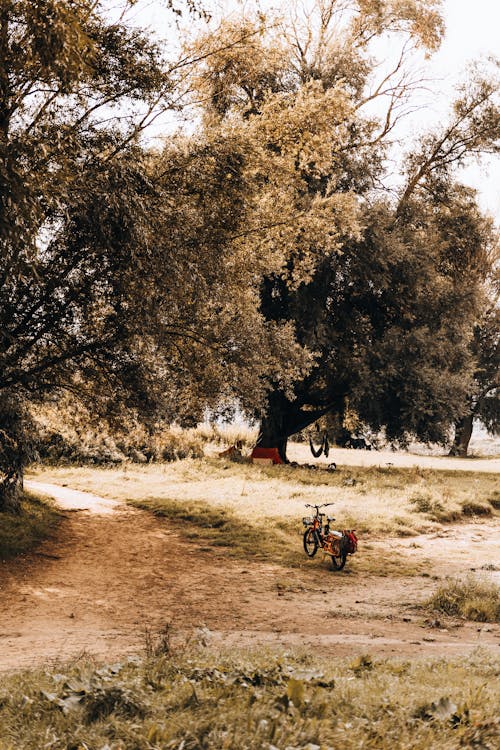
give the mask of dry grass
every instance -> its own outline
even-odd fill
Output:
[[[50,500],[38,498],[25,492],[20,514],[0,513],[0,560],[4,560],[29,551],[35,547],[41,542],[53,534],[60,520],[61,516],[54,507]]]
[[[300,518],[273,518],[244,520],[234,511],[224,507],[215,507],[199,501],[180,502],[164,498],[148,498],[140,501],[130,501],[133,505],[149,511],[159,517],[166,518],[175,523],[177,529],[181,528],[187,539],[201,543],[206,549],[215,549],[222,554],[247,560],[252,559],[295,568],[305,568],[312,565],[330,564],[327,556],[323,562],[321,554],[313,561],[307,559],[303,552],[302,537],[304,530]],[[348,572],[355,577],[375,573],[382,577],[423,575],[426,563],[394,554],[390,547],[386,550],[372,549],[363,545],[363,554],[349,558]]]
[[[213,443],[217,445],[228,446],[234,445],[238,442],[241,442],[244,448],[248,451],[255,445],[259,432],[258,427],[251,427],[243,423],[229,424],[221,424],[206,422],[200,424],[194,429],[194,433],[205,443]]]
[[[187,460],[168,464],[99,469],[91,468],[33,468],[33,475],[45,481],[57,482],[113,498],[143,502],[150,499],[172,501],[182,504],[187,502],[202,503],[214,508],[227,509],[242,522],[253,525],[278,519],[287,523],[299,521],[305,513],[305,503],[333,503],[331,511],[343,528],[355,528],[362,534],[394,534],[404,536],[436,530],[442,524],[468,517],[471,512],[481,516],[498,513],[490,502],[500,490],[500,477],[496,474],[387,467],[341,467],[335,472],[286,467],[260,467],[248,464],[236,464],[218,459]]]
[[[455,662],[439,661],[418,663],[378,661],[363,653],[352,661],[301,652],[272,654],[265,651],[220,653],[192,645],[174,656],[167,653],[152,659],[129,659],[107,667],[85,662],[0,678],[0,750],[40,750],[41,746],[57,750],[93,748],[116,750],[235,750],[266,750],[292,748],[301,750],[369,747],[381,750],[474,747],[493,750],[499,727],[496,721],[498,665],[487,655],[478,653]]]
[[[300,522],[271,520],[266,523],[249,523],[244,521],[234,512],[226,508],[213,506],[200,502],[180,502],[164,498],[150,498],[140,501],[133,501],[133,505],[150,511],[156,516],[175,521],[177,528],[182,528],[183,532],[189,540],[202,542],[204,546],[217,549],[229,556],[277,563],[296,567],[304,564],[304,557],[301,544],[291,544],[290,539],[299,535],[303,531]]]
[[[500,622],[500,586],[492,581],[471,576],[461,580],[448,580],[441,585],[426,604],[429,609],[449,615],[462,617],[466,619],[481,622]]]
[[[132,412],[122,414],[123,423],[115,425],[113,431],[105,420],[99,418],[83,405],[73,401],[70,397],[60,396],[56,401],[31,407],[35,428],[33,438],[35,447],[41,461],[48,464],[87,465],[115,465],[127,462],[139,463],[170,461],[191,457],[203,457],[205,448],[209,452],[214,452],[240,441],[248,453],[257,439],[258,430],[243,423],[221,424],[206,422],[189,429],[173,424],[158,423],[152,431],[148,430]]]

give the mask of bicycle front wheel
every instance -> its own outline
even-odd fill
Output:
[[[303,538],[303,542],[304,550],[308,557],[312,558],[316,553],[318,549],[318,543],[315,532],[311,527],[304,532]]]

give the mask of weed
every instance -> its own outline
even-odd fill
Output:
[[[149,626],[146,626],[144,632],[144,651],[147,659],[151,659],[162,656],[169,656],[171,652],[171,627],[170,623],[165,623],[163,627],[157,632],[153,632]]]
[[[436,499],[430,491],[423,493],[418,493],[410,498],[410,503],[415,506],[415,512],[426,514],[429,520],[441,523],[449,523],[459,521],[462,510],[450,501],[451,493],[448,489],[447,493],[443,493],[441,499]]]
[[[496,582],[469,576],[463,580],[448,580],[440,586],[434,594],[426,603],[428,609],[453,616],[459,616],[471,620],[481,622],[500,622],[500,587]]]
[[[435,513],[445,511],[441,503],[432,499],[429,495],[417,495],[411,498],[410,497],[410,502],[415,505],[415,509],[417,512],[435,514]]]
[[[372,659],[370,655],[366,654],[362,654],[352,661],[349,665],[349,669],[354,672],[355,676],[360,676],[363,672],[370,671],[374,668],[374,664]]]

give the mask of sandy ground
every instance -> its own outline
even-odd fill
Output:
[[[460,458],[444,456],[424,455],[402,451],[394,451],[386,450],[374,451],[346,449],[334,447],[330,449],[328,459],[323,456],[317,459],[313,459],[308,445],[294,443],[290,443],[287,449],[288,460],[303,463],[327,464],[334,462],[339,466],[375,466],[386,467],[390,466],[411,468],[416,466],[431,469],[500,473],[500,458],[496,457],[484,458]]]
[[[395,657],[433,657],[466,654],[480,646],[498,654],[500,627],[492,625],[475,624],[429,617],[415,606],[436,588],[435,576],[462,574],[469,570],[495,569],[499,560],[498,521],[459,525],[435,535],[400,539],[370,539],[371,552],[392,553],[404,562],[420,565],[424,574],[386,577],[382,564],[380,574],[359,574],[356,556],[349,559],[345,570],[334,574],[319,554],[302,569],[285,569],[278,566],[229,559],[182,536],[182,528],[114,501],[52,485],[30,482],[29,486],[38,493],[51,494],[66,512],[56,540],[48,541],[33,554],[0,567],[0,670],[12,669],[72,658],[86,653],[108,659],[145,649],[146,633],[157,634],[168,623],[175,638],[191,636],[216,645],[316,646],[336,655],[367,653]],[[363,555],[362,544],[357,558]]]

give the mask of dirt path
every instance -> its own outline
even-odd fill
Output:
[[[358,571],[354,557],[342,573],[332,573],[318,557],[303,569],[288,570],[278,566],[227,559],[213,550],[182,539],[173,525],[146,513],[93,495],[33,482],[31,488],[55,496],[66,514],[57,539],[45,543],[34,555],[3,565],[0,571],[0,670],[71,658],[84,652],[106,658],[144,649],[146,631],[157,634],[168,622],[179,636],[205,628],[199,637],[217,644],[318,645],[337,655],[365,652],[390,656],[436,656],[468,653],[479,645],[498,653],[500,630],[497,626],[429,621],[414,605],[433,590],[437,582],[426,576],[457,573],[493,565],[498,558],[498,525],[493,522],[452,527],[442,537],[423,537],[410,540],[371,540],[371,555],[391,553],[422,567],[424,575],[386,577]]]

